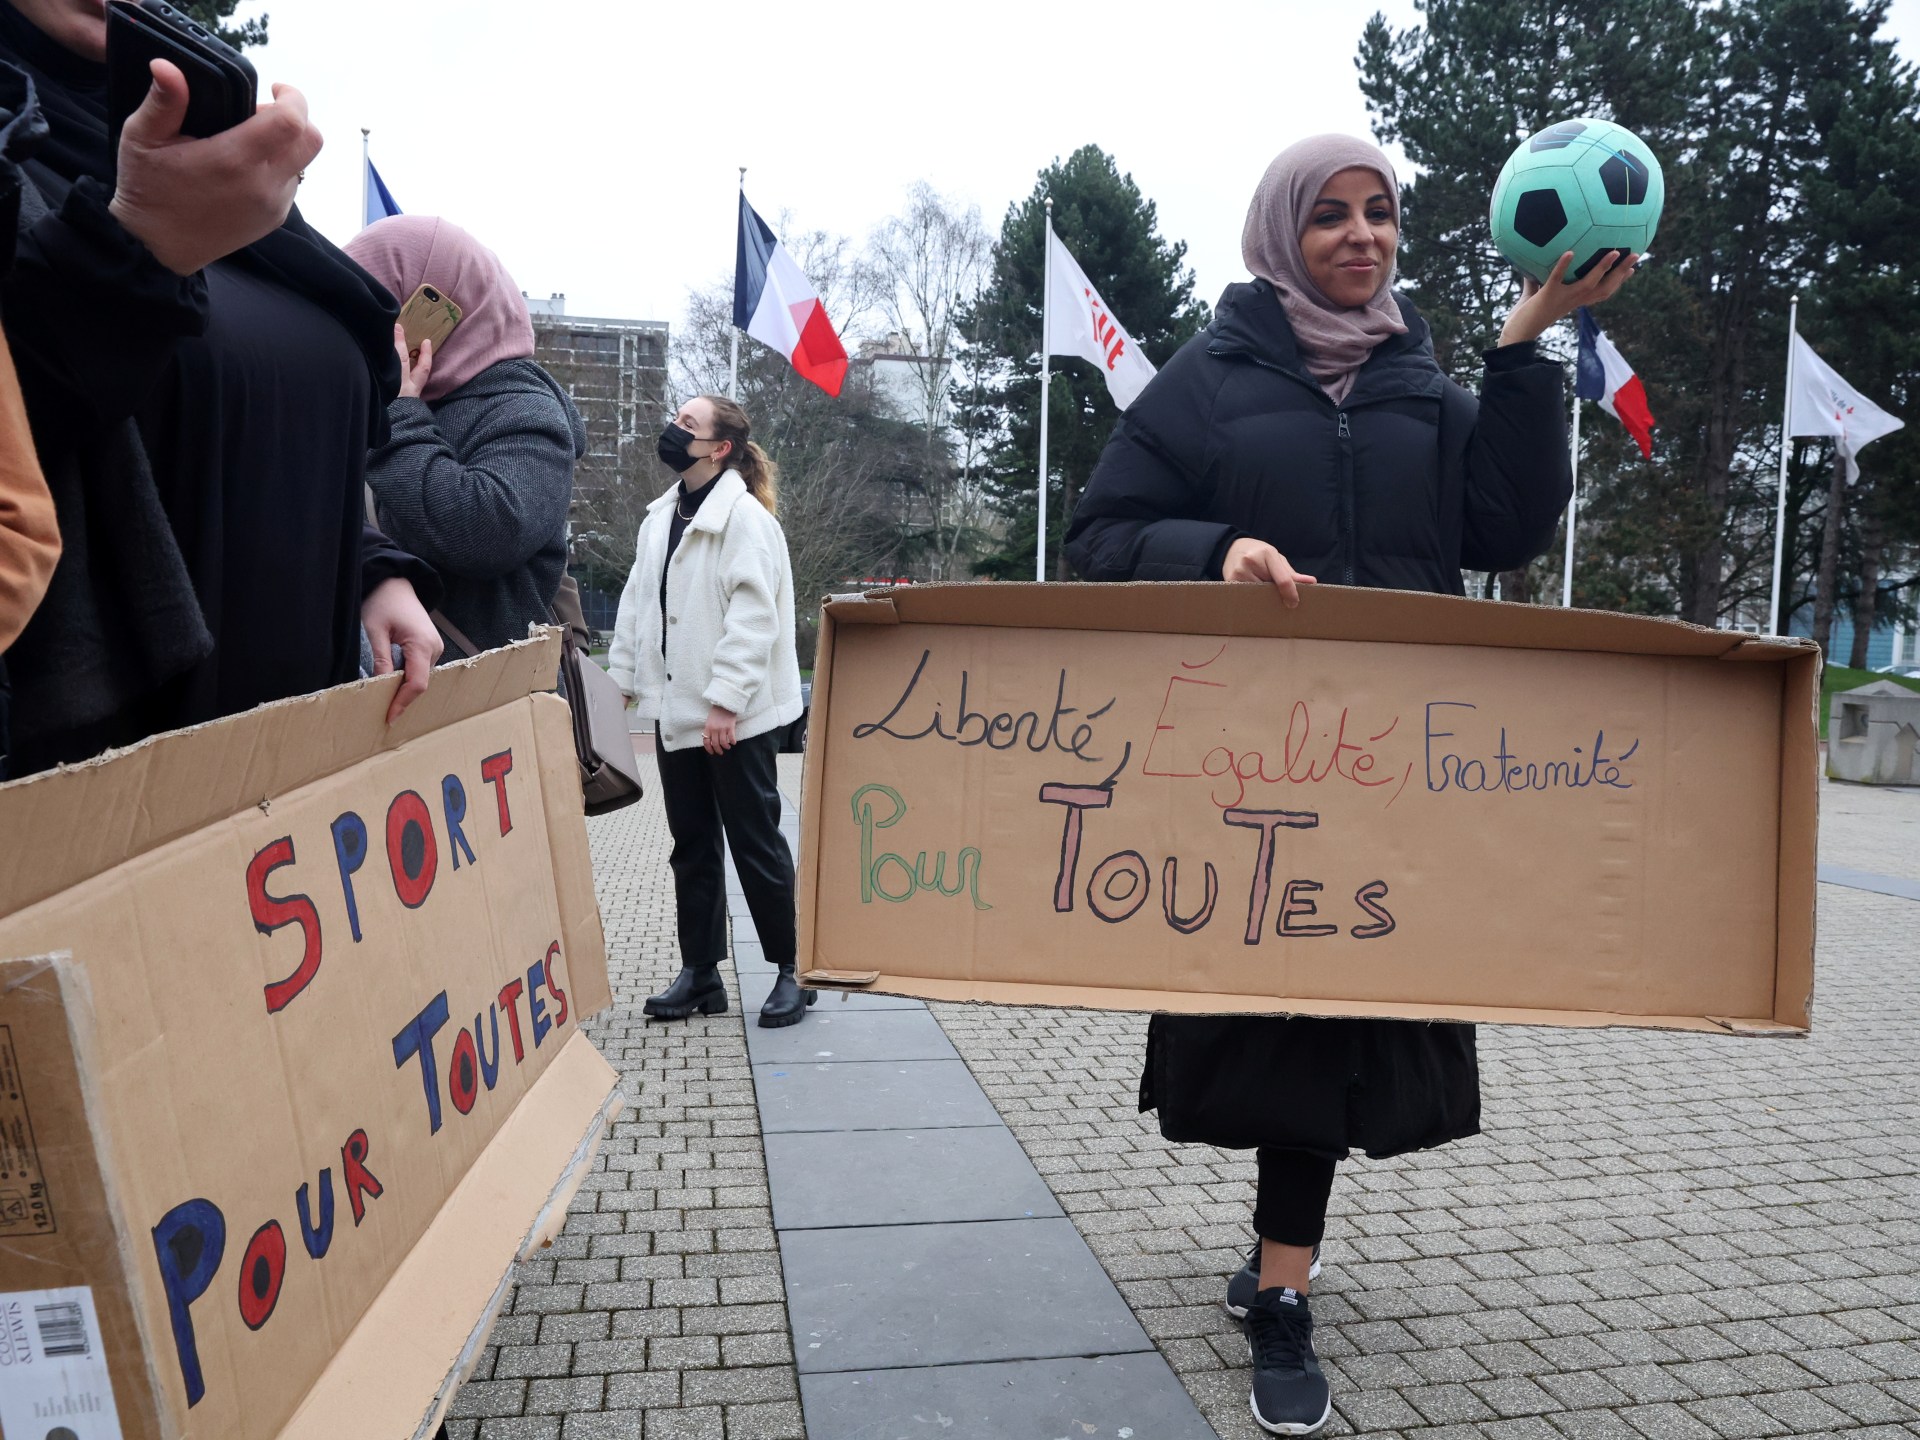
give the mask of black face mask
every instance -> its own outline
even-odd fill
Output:
[[[696,457],[690,454],[688,446],[698,438],[676,423],[670,422],[657,441],[656,451],[659,459],[677,474],[683,474],[704,457]]]

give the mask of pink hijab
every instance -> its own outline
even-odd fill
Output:
[[[1358,370],[1380,342],[1407,329],[1391,292],[1396,270],[1390,265],[1373,297],[1364,306],[1349,309],[1333,304],[1310,278],[1299,242],[1314,203],[1329,180],[1344,169],[1363,168],[1379,173],[1392,200],[1396,224],[1399,218],[1397,179],[1388,157],[1376,146],[1354,137],[1328,133],[1299,141],[1274,158],[1256,189],[1243,230],[1243,259],[1251,274],[1271,282],[1284,309],[1308,369],[1338,405],[1350,392]]]
[[[520,289],[497,256],[460,227],[438,218],[394,215],[365,228],[345,247],[347,254],[390,291],[403,306],[422,284],[431,284],[459,305],[463,318],[443,346],[435,346],[432,371],[421,397],[431,403],[442,399],[497,362],[534,355],[534,336],[528,309]]]

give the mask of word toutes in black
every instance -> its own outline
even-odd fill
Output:
[[[1244,943],[1257,946],[1264,936],[1272,892],[1276,832],[1281,829],[1313,829],[1319,827],[1319,814],[1307,811],[1228,809],[1220,817],[1225,825],[1256,831],[1259,836],[1248,894]],[[1040,802],[1066,807],[1053,900],[1055,912],[1069,913],[1074,909],[1085,813],[1112,808],[1115,792],[1109,788],[1049,783],[1039,790]],[[1132,918],[1147,902],[1151,885],[1149,865],[1139,851],[1128,849],[1111,853],[1093,868],[1084,890],[1089,911],[1106,923],[1117,924]],[[1342,926],[1321,914],[1317,898],[1326,887],[1317,879],[1295,878],[1285,881],[1274,933],[1284,938],[1307,938],[1337,934]],[[1182,935],[1203,929],[1213,916],[1219,890],[1217,870],[1209,861],[1203,865],[1203,901],[1193,912],[1181,915],[1177,899],[1177,861],[1169,855],[1162,866],[1162,913],[1167,924]],[[1355,888],[1352,902],[1365,920],[1347,930],[1352,939],[1377,939],[1393,933],[1397,923],[1384,904],[1389,887],[1383,879],[1370,879]]]

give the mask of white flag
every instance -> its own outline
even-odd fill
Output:
[[[1051,354],[1073,356],[1087,360],[1102,369],[1115,405],[1124,411],[1157,372],[1115,317],[1055,233],[1051,237],[1051,276],[1047,304]]]
[[[1862,446],[1903,427],[1905,422],[1860,395],[1814,352],[1797,332],[1793,337],[1793,377],[1789,411],[1789,434],[1796,437],[1819,436],[1835,438],[1838,450],[1847,463],[1849,484],[1858,479],[1857,453]]]

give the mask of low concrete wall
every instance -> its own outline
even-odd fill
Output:
[[[1888,681],[1876,681],[1862,687],[1834,694],[1830,702],[1826,770],[1830,778],[1858,783],[1901,785],[1920,784],[1920,693]]]

